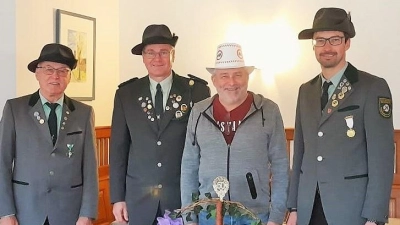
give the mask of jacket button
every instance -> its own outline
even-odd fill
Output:
[[[51,156],[54,157],[55,157],[55,153],[51,153]]]
[[[323,132],[319,131],[318,134],[319,137],[322,137],[324,135]]]
[[[53,173],[55,172],[51,171],[49,173],[51,176],[55,174]]]
[[[157,145],[159,146],[163,143],[161,141],[157,141]]]
[[[50,193],[51,191],[50,187],[48,190],[47,188],[47,193]]]
[[[157,165],[159,167],[163,166],[161,165],[163,164],[159,162]]]
[[[161,189],[163,187],[162,184],[158,184],[158,186],[157,187]]]
[[[317,161],[321,162],[323,159],[323,157],[322,156],[318,156],[317,159]]]

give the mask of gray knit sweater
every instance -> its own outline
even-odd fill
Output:
[[[192,193],[200,192],[200,198],[204,198],[204,193],[211,193],[213,197],[217,197],[212,186],[213,180],[218,176],[224,176],[228,178],[230,185],[229,192],[224,199],[240,202],[254,213],[259,214],[269,215],[269,220],[281,224],[285,217],[288,182],[288,160],[286,150],[286,141],[283,123],[278,106],[274,102],[259,95],[254,95],[254,100],[249,111],[237,129],[232,143],[228,146],[212,115],[212,97],[195,104],[189,119],[186,139],[181,168],[181,198],[183,207],[191,204]],[[249,172],[252,175],[257,196],[253,200],[246,176]]]

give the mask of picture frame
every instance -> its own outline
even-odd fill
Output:
[[[75,69],[71,71],[71,80],[65,92],[66,95],[74,99],[84,101],[90,101],[95,99],[95,58],[96,36],[96,18],[91,17],[58,9],[56,11],[56,43],[65,45],[72,49],[75,56],[78,61]]]

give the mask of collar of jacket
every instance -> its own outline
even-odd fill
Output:
[[[343,76],[347,76],[346,77],[351,84],[353,84],[358,81],[358,69],[355,67],[350,63],[348,63],[348,65],[345,71],[344,72]],[[316,77],[311,80],[312,85],[320,79],[320,75],[318,74]]]
[[[182,79],[185,79],[179,76],[172,70],[172,84],[170,93],[171,93],[175,90],[176,90],[181,93],[183,93],[187,90],[189,90],[189,85],[185,85],[185,80]],[[143,80],[144,83],[143,83],[140,96],[144,96],[151,97],[149,86],[150,84],[149,75],[147,75]]]
[[[263,99],[264,97],[260,94],[255,94],[252,92],[248,91],[248,93],[253,95],[253,101],[252,105],[244,118],[242,122],[243,122],[249,118],[251,116],[257,111],[261,109],[263,106]],[[207,119],[216,124],[213,116],[212,107],[214,99],[219,95],[217,94],[215,94],[215,95],[205,100],[203,100],[208,102],[207,107],[203,110],[201,114],[205,116]]]
[[[29,106],[33,107],[39,100],[40,99],[39,90],[36,91],[36,92],[32,94],[29,100]],[[75,110],[74,103],[73,105],[72,99],[71,99],[67,96],[64,93],[64,104],[67,105],[67,106],[71,112]]]

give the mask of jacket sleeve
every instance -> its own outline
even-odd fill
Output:
[[[14,118],[10,101],[7,101],[4,108],[2,118],[0,122],[0,203],[0,218],[7,215],[16,214],[13,189],[12,186],[12,174],[13,164],[15,153],[15,127]]]
[[[285,132],[283,122],[278,106],[275,104],[273,116],[275,118],[271,118],[275,123],[270,140],[268,149],[272,175],[271,186],[271,206],[270,210],[269,221],[276,222],[274,223],[282,224],[285,216],[286,211],[286,207],[288,184],[289,175],[288,174],[288,160],[286,147],[286,143]]]
[[[181,171],[181,195],[182,207],[186,207],[192,203],[192,193],[197,193],[199,190],[199,174],[200,154],[200,150],[198,145],[195,139],[195,135],[196,123],[198,118],[198,114],[195,106],[192,110],[189,118],[186,136],[185,145],[182,158]],[[192,216],[193,222],[198,220]],[[185,220],[186,217],[184,213],[183,219]]]
[[[121,97],[118,90],[115,95],[114,104],[114,108],[112,118],[111,132],[110,147],[110,191],[111,203],[125,201],[126,185],[126,178],[128,162],[128,158],[130,145],[130,137],[122,102]]]
[[[85,131],[84,155],[83,156],[82,166],[83,170],[83,190],[81,207],[80,212],[80,217],[86,217],[96,219],[98,210],[98,194],[99,190],[98,183],[98,170],[96,152],[95,142],[94,113],[92,108],[90,108],[90,112],[88,114],[88,120]]]
[[[299,185],[300,173],[304,151],[303,135],[302,130],[301,117],[300,112],[301,114],[301,108],[300,110],[301,104],[300,100],[301,98],[301,86],[298,95],[296,113],[294,139],[294,149],[292,161],[292,168],[290,171],[289,188],[288,195],[287,208],[297,208],[298,190]]]
[[[394,157],[394,133],[392,113],[392,97],[388,85],[384,79],[378,78],[371,86],[367,95],[367,99],[364,111],[364,120],[365,128],[368,165],[368,179],[367,190],[363,206],[362,217],[379,221],[386,222],[388,216],[390,196],[393,179]],[[384,112],[384,106],[389,100],[388,107],[389,112]]]

